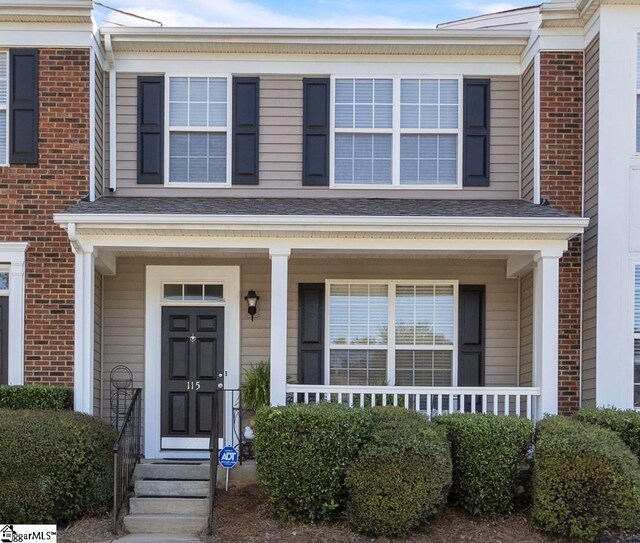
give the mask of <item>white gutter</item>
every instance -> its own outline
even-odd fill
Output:
[[[105,50],[107,54],[109,69],[109,170],[109,190],[115,193],[117,186],[117,98],[117,79],[115,58],[110,35],[105,35]]]
[[[368,216],[349,217],[341,216],[263,216],[226,215],[133,214],[54,214],[54,221],[63,227],[72,226],[74,233],[76,228],[107,228],[140,230],[151,228],[155,230],[175,230],[177,226],[185,229],[204,230],[211,227],[223,230],[243,230],[248,231],[270,227],[276,230],[302,230],[307,233],[315,231],[394,232],[404,231],[417,232],[497,233],[504,234],[543,234],[558,235],[569,239],[575,235],[582,233],[589,223],[589,219],[573,217],[547,218],[446,217]]]

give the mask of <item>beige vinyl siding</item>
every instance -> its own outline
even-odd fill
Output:
[[[302,124],[303,108],[302,93],[303,76],[260,76],[260,158],[259,169],[260,183],[258,189],[262,197],[364,197],[437,198],[459,199],[476,198],[519,198],[520,81],[518,77],[504,76],[491,78],[491,135],[490,158],[491,186],[484,188],[470,187],[459,190],[351,189],[345,190],[324,188],[302,187]],[[118,189],[115,196],[218,196],[255,197],[256,187],[181,188],[136,184],[136,74],[117,74],[117,105]]]
[[[289,272],[288,347],[288,373],[295,379],[297,368],[298,284],[323,282],[328,279],[435,279],[458,280],[462,284],[486,284],[486,385],[517,385],[518,307],[518,281],[505,278],[505,261],[427,259],[347,258],[291,258]],[[145,265],[239,265],[241,272],[241,294],[253,288],[260,297],[256,319],[252,323],[243,304],[241,312],[241,365],[245,369],[260,361],[269,359],[270,339],[270,261],[266,258],[204,259],[118,258],[116,275],[104,277],[104,375],[108,376],[115,365],[123,364],[130,368],[134,376],[134,386],[144,387],[144,321]],[[103,384],[103,412],[107,418],[109,412],[109,382],[106,378]]]
[[[534,186],[534,127],[535,87],[535,66],[533,60],[523,74],[521,80],[522,104],[521,113],[522,117],[521,122],[521,143],[522,151],[521,174],[521,195],[522,199],[533,202]]]
[[[104,178],[104,116],[105,112],[104,95],[105,85],[104,87],[105,78],[105,74],[96,58],[95,65],[95,183],[96,197],[103,196]]]
[[[585,53],[585,122],[585,216],[589,217],[590,223],[583,236],[583,324],[582,403],[586,405],[594,405],[596,400],[596,331],[597,309],[597,255],[598,233],[598,167],[599,85],[599,35],[588,46]]]
[[[102,389],[102,305],[103,279],[100,273],[96,271],[94,281],[94,392],[94,415],[100,416]]]
[[[520,379],[519,386],[533,386],[532,366],[533,358],[533,272],[530,272],[521,278],[520,283]]]

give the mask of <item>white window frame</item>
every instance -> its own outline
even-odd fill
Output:
[[[452,388],[458,385],[458,328],[459,280],[416,280],[408,279],[404,280],[326,279],[325,283],[324,362],[324,384],[330,384],[330,359],[331,349],[337,349],[352,350],[352,347],[339,344],[332,344],[330,340],[330,327],[331,313],[330,294],[332,285],[382,285],[388,285],[388,336],[386,345],[380,344],[363,345],[354,347],[364,350],[387,350],[387,386],[395,386],[395,357],[396,350],[403,350],[452,351]],[[451,346],[445,345],[404,345],[396,346],[396,289],[397,285],[445,285],[453,287],[454,306],[453,325],[453,341]]]
[[[387,190],[391,189],[412,190],[459,190],[463,188],[462,181],[463,125],[463,75],[388,75],[383,74],[371,75],[330,75],[330,140],[329,144],[330,162],[330,189],[354,189]],[[457,183],[448,185],[430,184],[400,184],[400,134],[452,134],[457,135]],[[342,133],[351,134],[392,134],[392,173],[391,184],[342,184],[335,181],[335,136]],[[435,80],[445,79],[458,81],[458,129],[415,129],[401,128],[400,122],[401,118],[400,85],[402,79]],[[335,88],[337,79],[351,79],[355,80],[370,79],[392,79],[392,129],[370,128],[335,128]]]
[[[25,268],[26,252],[29,244],[25,242],[0,242],[0,263],[2,263],[2,271],[9,271],[9,291],[3,290],[1,294],[9,297],[8,356],[8,384],[13,385],[24,385],[24,344],[25,322]]]
[[[176,188],[224,188],[231,187],[232,169],[232,126],[233,78],[231,73],[165,73],[165,94],[164,115],[165,119],[164,140],[164,186]],[[221,133],[226,132],[226,183],[200,182],[195,183],[185,182],[170,182],[170,136],[172,132],[182,132]],[[170,81],[172,77],[187,78],[224,78],[227,82],[227,127],[204,127],[170,126]]]
[[[191,306],[195,305],[216,306],[224,306],[226,302],[226,295],[225,286],[222,282],[200,281],[163,281],[161,284],[161,303],[173,306]],[[223,295],[221,300],[208,300],[204,299],[198,300],[184,300],[184,287],[187,285],[194,285],[208,286],[212,285],[222,287]],[[164,296],[164,289],[166,285],[181,285],[183,288],[183,300],[176,300],[166,299]]]
[[[7,71],[6,75],[7,87],[7,100],[6,104],[0,104],[0,115],[4,115],[6,119],[6,137],[5,162],[0,162],[0,167],[9,166],[9,154],[10,124],[9,111],[10,89],[10,85],[9,74],[10,70],[9,63],[10,60],[9,55],[9,51],[5,49],[0,49],[0,54],[6,54],[7,58]]]

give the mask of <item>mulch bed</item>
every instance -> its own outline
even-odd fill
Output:
[[[116,537],[112,532],[112,519],[111,515],[106,515],[101,517],[92,517],[78,520],[66,527],[58,526],[57,542],[61,543],[92,543],[106,541],[110,541]]]
[[[363,543],[367,542],[386,543],[399,540],[365,537],[352,533],[345,524],[339,523],[310,525],[282,521],[275,518],[270,509],[264,502],[256,485],[240,489],[230,489],[229,492],[219,491],[216,503],[213,535],[202,536],[205,543]],[[518,513],[489,520],[473,517],[454,507],[447,507],[430,521],[403,541],[414,543],[448,543],[455,542],[488,543],[535,543],[566,542],[566,540],[550,537],[536,531],[525,514]]]

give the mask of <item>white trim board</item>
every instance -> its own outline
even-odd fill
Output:
[[[161,329],[161,308],[166,305],[170,306],[175,304],[162,301],[162,285],[166,282],[197,282],[222,284],[224,289],[224,301],[207,304],[200,302],[193,304],[200,306],[210,305],[225,308],[224,350],[225,388],[230,389],[238,388],[240,381],[240,266],[150,266],[146,266],[144,374],[144,449],[146,458],[209,458],[209,452],[200,450],[187,452],[161,449],[161,344],[159,340]],[[227,416],[224,425],[224,435],[227,440],[232,434],[232,420]],[[182,443],[170,441],[171,446],[175,446],[179,449],[185,449]],[[230,405],[225,405],[225,413],[230,413]],[[204,441],[198,441],[197,446],[202,447]]]
[[[25,257],[29,243],[17,242],[0,242],[0,263],[9,263],[9,327],[8,334],[9,338],[8,353],[8,385],[24,385],[24,343],[25,321]]]

